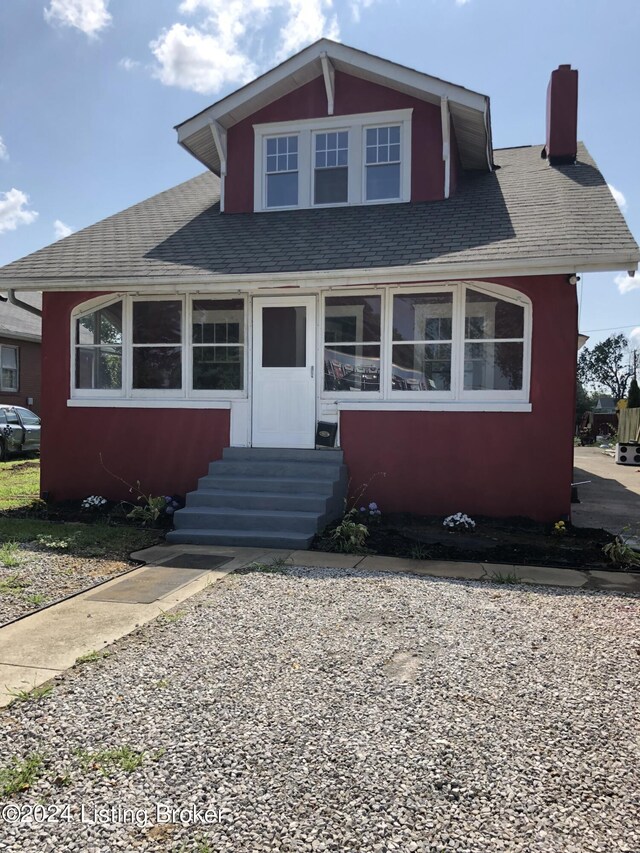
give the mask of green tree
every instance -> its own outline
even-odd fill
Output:
[[[627,408],[631,409],[634,408],[640,408],[640,388],[637,381],[634,376],[631,380],[629,387]]]
[[[621,333],[611,336],[590,348],[582,348],[578,360],[578,379],[585,386],[590,386],[598,390],[606,390],[616,401],[624,398],[630,378],[634,376],[634,371],[628,339]]]
[[[589,393],[578,378],[577,382],[576,395],[576,425],[580,424],[584,413],[592,410],[595,405],[597,396],[596,394]]]

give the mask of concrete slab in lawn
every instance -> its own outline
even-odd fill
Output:
[[[544,585],[552,585],[577,588],[584,587],[588,582],[588,573],[576,570],[550,567],[510,566],[500,566],[484,564],[489,580],[493,574],[509,574],[513,573],[524,583]]]
[[[332,552],[308,551],[294,551],[286,561],[289,565],[309,567],[320,567],[344,569],[354,568],[363,561],[364,557],[360,555],[341,554]]]
[[[358,565],[358,569],[379,571],[398,572],[406,572],[426,576],[472,579],[481,579],[485,574],[483,566],[477,563],[453,562],[444,562],[375,556],[367,556]]]
[[[610,591],[618,591],[640,593],[640,574],[636,573],[620,572],[594,571],[589,571],[589,587],[596,589]]]

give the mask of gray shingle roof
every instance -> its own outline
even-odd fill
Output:
[[[589,258],[593,265],[616,260],[612,268],[632,267],[640,257],[638,248],[602,176],[584,146],[580,145],[577,164],[553,168],[540,157],[541,146],[496,150],[495,161],[500,168],[493,173],[464,175],[455,195],[447,201],[410,204],[380,205],[252,214],[219,215],[219,178],[207,172],[0,269],[0,284],[52,284],[58,280],[86,285],[92,281],[123,279],[123,283],[150,277],[172,279],[251,274],[385,267],[471,264],[544,259]]]
[[[31,339],[39,339],[41,335],[41,319],[19,307],[13,305],[8,302],[0,301],[0,337],[4,338]],[[20,294],[20,299],[39,309],[42,307],[42,297],[40,293]]]

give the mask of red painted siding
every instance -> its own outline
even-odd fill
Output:
[[[334,115],[346,115],[359,113],[413,108],[412,123],[412,202],[443,199],[444,181],[444,167],[442,159],[442,135],[440,107],[385,87],[336,71]],[[276,101],[230,128],[228,132],[228,148],[227,175],[225,183],[225,213],[252,212],[254,207],[253,189],[254,183],[254,124],[326,117],[327,113],[326,95],[323,78],[319,77]]]
[[[341,416],[341,441],[354,490],[369,480],[376,471],[386,472],[385,478],[376,478],[365,497],[378,502],[383,510],[445,515],[459,511],[498,517],[523,516],[550,523],[570,514],[570,487],[572,476],[575,377],[577,342],[577,305],[575,289],[562,276],[521,278],[495,281],[521,290],[533,300],[533,319],[531,413],[387,412],[344,412]]]
[[[18,364],[19,368],[18,391],[14,392],[0,391],[0,403],[28,407],[40,415],[41,371],[41,347],[40,343],[2,337],[0,343],[18,348]],[[26,403],[29,398],[34,399],[32,404]]]
[[[43,303],[43,373],[46,378],[42,395],[41,491],[49,493],[55,501],[82,498],[93,493],[112,499],[132,499],[126,487],[105,470],[105,466],[131,484],[139,479],[143,492],[155,494],[183,494],[195,488],[198,477],[206,475],[208,462],[221,457],[222,448],[229,445],[229,412],[225,410],[68,408],[70,365],[69,334],[71,309],[76,305],[98,294],[45,293]]]

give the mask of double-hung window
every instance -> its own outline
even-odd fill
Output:
[[[268,137],[265,141],[266,163],[265,168],[266,190],[266,206],[270,208],[285,207],[294,207],[298,205],[298,135]]]
[[[75,323],[75,388],[107,392],[118,390],[122,387],[123,339],[123,301],[118,301],[81,316]]]
[[[525,311],[523,306],[467,287],[465,301],[464,365],[464,391],[480,391],[511,392],[523,389],[523,370],[525,335]]]
[[[349,135],[348,131],[338,131],[334,132],[320,132],[315,134],[314,193],[314,204],[318,205],[327,204],[339,204],[348,202],[348,169]]]
[[[367,201],[394,200],[401,198],[401,129],[400,125],[379,127],[365,127],[365,196]]]
[[[382,300],[379,295],[367,296],[347,296],[327,297],[325,301],[324,382],[324,391],[353,392],[379,392],[380,386]]]
[[[242,390],[244,386],[244,299],[194,299],[192,309],[192,386],[194,391],[221,390]]]
[[[133,302],[132,319],[132,389],[178,390],[182,388],[182,300],[160,300],[156,301],[137,300]]]
[[[453,315],[453,293],[428,293],[397,294],[393,296],[392,391],[450,392],[451,385]]]
[[[13,392],[18,392],[18,348],[13,346],[3,345],[0,348],[0,385],[2,391]]]

